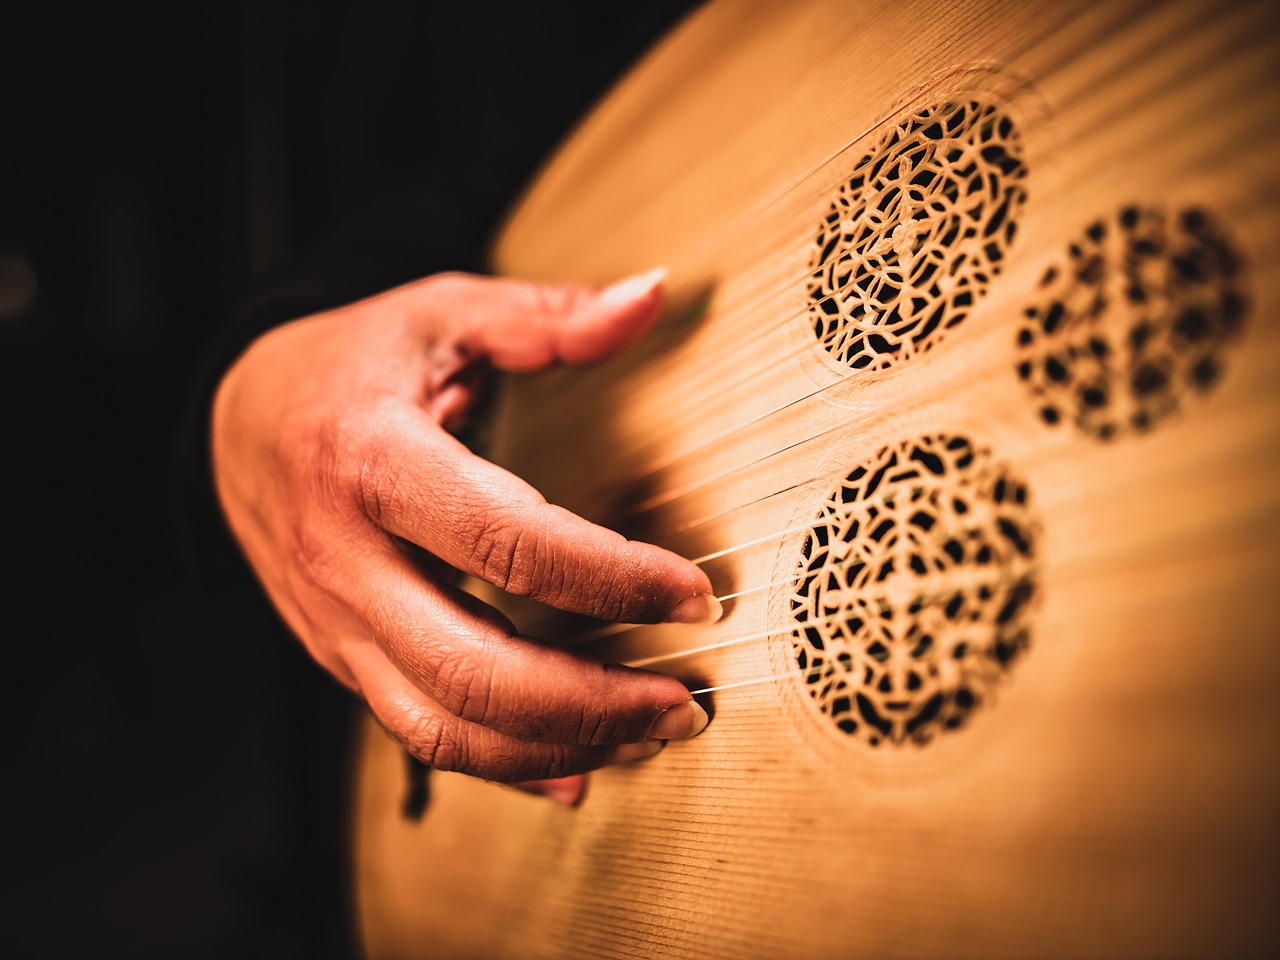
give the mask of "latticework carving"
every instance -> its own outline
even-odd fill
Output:
[[[1172,216],[1161,209],[1123,208],[1113,220],[1094,222],[1068,250],[1066,262],[1049,267],[1041,281],[1045,299],[1028,309],[1017,339],[1021,356],[1017,370],[1038,400],[1042,419],[1052,426],[1068,420],[1084,432],[1101,440],[1150,429],[1179,410],[1186,395],[1208,391],[1222,376],[1225,349],[1239,336],[1246,311],[1242,261],[1223,227],[1201,209],[1188,209]]]
[[[857,163],[849,180],[839,188],[818,232],[811,259],[808,319],[821,346],[839,363],[858,370],[888,368],[932,347],[949,331],[965,319],[999,270],[1016,232],[1026,170],[1020,136],[1012,118],[999,106],[973,98],[925,107],[888,131]]]
[[[789,605],[796,624],[792,633],[794,660],[808,692],[839,730],[871,745],[929,742],[939,731],[962,727],[969,715],[990,699],[998,681],[1029,645],[1031,611],[1037,592],[1033,566],[1037,533],[1026,483],[964,437],[931,436],[890,446],[850,472],[823,504],[805,542],[792,585]]]

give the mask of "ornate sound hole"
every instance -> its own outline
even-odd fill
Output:
[[[1026,174],[1020,137],[1012,119],[996,105],[965,99],[924,108],[888,132],[856,165],[849,181],[841,186],[819,230],[811,258],[808,317],[816,338],[836,361],[855,369],[883,369],[930,348],[949,330],[963,321],[997,273],[1016,231],[1016,219],[1026,195],[1021,183]]]
[[[1025,483],[964,437],[933,436],[888,447],[850,472],[824,503],[806,539],[792,585],[793,653],[808,692],[838,729],[869,744],[927,743],[940,731],[962,727],[970,714],[990,699],[997,682],[1029,645],[1029,622],[1036,589],[1033,567],[1037,531]]]
[[[1246,309],[1241,259],[1221,227],[1201,209],[1187,209],[1172,217],[1162,210],[1127,207],[1112,221],[1097,221],[1069,248],[1066,263],[1051,266],[1040,281],[1047,294],[1041,304],[1028,308],[1017,339],[1022,357],[1016,370],[1039,401],[1042,419],[1052,425],[1068,420],[1089,435],[1105,440],[1130,432],[1145,432],[1178,410],[1185,394],[1207,392],[1222,376],[1225,349],[1240,334]]]

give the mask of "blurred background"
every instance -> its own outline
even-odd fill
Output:
[[[47,5],[11,5],[4,14],[0,127],[0,383],[7,571],[5,728],[10,734],[4,790],[6,951],[12,956],[350,957],[343,822],[352,701],[289,639],[219,531],[202,483],[199,430],[205,392],[240,341],[245,303],[272,303],[249,314],[262,324],[445,268],[480,269],[496,222],[556,143],[624,69],[692,5],[665,0],[619,5],[369,3],[321,6],[271,1],[175,4],[141,14],[108,4],[70,11]]]

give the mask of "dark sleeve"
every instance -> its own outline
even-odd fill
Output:
[[[499,217],[504,199],[457,179],[449,182],[426,185],[359,212],[323,242],[256,282],[230,315],[213,348],[204,358],[189,392],[183,426],[176,448],[174,503],[182,551],[191,575],[206,588],[246,582],[249,571],[223,520],[212,481],[209,426],[212,400],[221,377],[254,339],[280,324],[352,302],[430,274],[447,270],[482,271],[489,232]]]
[[[259,279],[227,319],[192,386],[177,455],[176,500],[186,553],[202,580],[247,572],[224,526],[213,489],[208,452],[208,411],[219,378],[251,341],[275,325],[346,303],[441,270],[484,271],[488,244],[502,217],[556,145],[637,58],[695,4],[687,0],[657,0],[649,4],[550,7],[520,4],[397,7],[394,21],[379,16],[341,17],[322,31],[310,20],[287,61],[297,84],[295,111],[311,119],[304,137],[292,130],[291,155],[306,159],[288,185],[305,208],[304,197],[327,201],[325,178],[309,179],[303,174],[355,144],[364,160],[361,196],[382,195],[376,171],[405,176],[407,187],[349,217],[285,267]],[[473,38],[483,38],[486,58],[478,58]],[[334,61],[345,68],[330,75]],[[389,34],[386,22],[400,24]]]

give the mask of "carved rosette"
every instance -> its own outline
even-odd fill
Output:
[[[871,746],[928,742],[941,732],[961,727],[972,713],[991,699],[996,685],[1030,645],[1029,621],[1037,594],[1035,567],[1038,526],[1030,505],[1027,484],[1008,467],[965,438],[933,435],[889,446],[848,473],[817,511],[794,568],[789,597],[794,665],[804,689],[837,730]]]
[[[817,233],[810,259],[806,317],[818,342],[835,364],[857,370],[884,369],[930,349],[966,318],[998,272],[1017,231],[1017,219],[1025,197],[1026,166],[1019,132],[1011,115],[1001,105],[976,98],[959,98],[920,109],[887,131],[856,164],[850,178],[838,188]]]
[[[1041,278],[1042,301],[1028,307],[1017,337],[1019,360],[1016,371],[1035,397],[1041,418],[1050,426],[1068,422],[1099,441],[1148,431],[1180,410],[1188,396],[1207,393],[1222,378],[1228,348],[1241,334],[1247,306],[1243,261],[1222,225],[1200,208],[1188,208],[1172,214],[1162,209],[1129,206],[1110,219],[1094,221],[1068,249],[1066,258],[1048,268]]]

